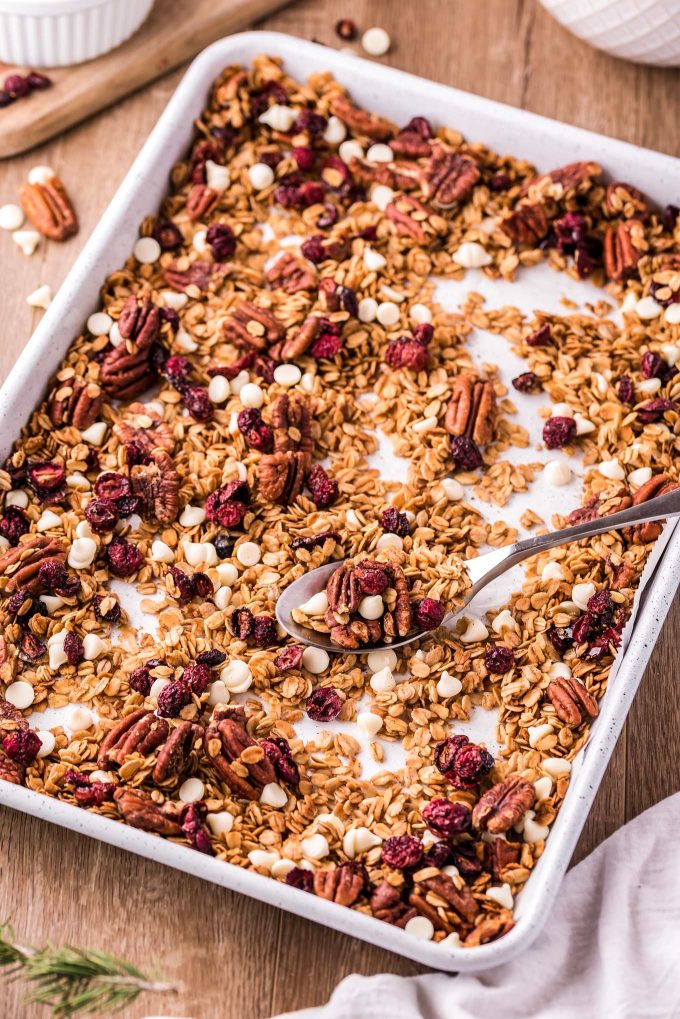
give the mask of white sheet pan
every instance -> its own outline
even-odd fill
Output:
[[[7,456],[19,429],[43,395],[48,380],[90,313],[98,307],[98,292],[105,277],[124,262],[136,238],[138,225],[146,214],[154,212],[165,193],[170,167],[187,149],[193,134],[192,122],[202,108],[212,81],[228,63],[247,63],[260,52],[280,55],[291,75],[303,80],[313,71],[330,70],[350,88],[354,99],[402,124],[416,114],[459,129],[468,138],[533,161],[541,171],[579,159],[596,159],[618,179],[631,180],[659,204],[680,203],[680,160],[562,124],[282,34],[250,32],[217,41],[194,61],[0,392],[0,456]],[[654,571],[641,596],[625,653],[621,654],[588,745],[574,771],[568,794],[547,840],[545,852],[518,899],[515,928],[500,941],[471,949],[444,949],[367,916],[293,889],[273,880],[23,788],[0,782],[0,803],[251,896],[440,970],[477,971],[509,961],[529,945],[545,922],[676,589],[680,575],[680,540],[670,524],[657,544]],[[514,300],[507,290],[498,304]]]

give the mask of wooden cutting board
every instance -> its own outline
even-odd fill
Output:
[[[86,118],[186,61],[216,39],[249,26],[267,14],[284,6],[290,0],[156,0],[149,17],[132,37],[110,53],[79,65],[46,70],[54,85],[0,110],[0,158],[5,158],[27,150]],[[27,70],[0,64],[0,82],[9,72]]]

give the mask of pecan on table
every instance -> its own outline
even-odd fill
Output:
[[[61,180],[55,176],[42,183],[26,183],[20,188],[19,195],[20,203],[28,219],[38,232],[52,240],[64,241],[78,232],[78,221],[71,201]]]
[[[5,550],[0,556],[0,591],[5,594],[11,594],[22,587],[32,594],[39,593],[41,586],[38,574],[42,564],[48,562],[57,562],[64,565],[66,558],[66,550],[63,544],[56,539],[38,535],[29,535],[16,546]]]
[[[316,289],[316,276],[311,272],[306,263],[297,258],[292,252],[288,251],[281,254],[265,273],[266,280],[276,288],[280,288],[289,294]]]
[[[643,225],[641,221],[636,219],[631,219],[608,227],[604,239],[604,264],[607,277],[613,281],[621,283],[636,275],[638,262],[644,251],[646,244]]]
[[[496,397],[492,383],[478,378],[470,373],[462,373],[455,380],[445,419],[445,428],[453,436],[467,436],[480,446],[489,443],[493,436],[497,413]]]
[[[425,173],[425,180],[423,184],[423,192],[436,208],[448,209],[466,199],[481,177],[480,169],[472,158],[447,150],[440,146],[435,146],[430,161]]]
[[[59,385],[51,394],[48,400],[48,414],[53,425],[57,428],[72,425],[80,430],[85,430],[97,420],[103,401],[102,389],[95,383],[88,383],[84,379],[76,377],[73,369],[67,369],[57,377]]]
[[[120,720],[107,734],[100,746],[97,761],[98,767],[104,769],[116,765],[120,765],[127,756],[136,753],[146,756],[167,740],[169,733],[168,721],[141,707]]]
[[[251,738],[242,724],[232,718],[226,717],[218,721],[212,720],[206,731],[205,746],[208,757],[218,775],[236,795],[253,801],[258,800],[262,789],[265,785],[277,781],[275,770],[271,762],[257,742]]]
[[[176,836],[182,834],[182,830],[178,820],[177,808],[168,803],[160,805],[152,798],[151,794],[141,790],[121,786],[115,790],[113,797],[119,812],[125,822],[133,827],[165,836]]]
[[[187,721],[183,721],[173,729],[159,751],[157,761],[151,776],[155,784],[164,784],[171,780],[177,780],[185,773],[191,764],[192,758],[201,747],[204,735],[204,730],[200,725]]]
[[[515,243],[525,246],[535,247],[547,236],[549,229],[549,220],[544,206],[540,203],[533,204],[529,203],[523,203],[516,206],[514,210],[500,221],[499,226]]]
[[[501,834],[508,830],[521,819],[534,803],[536,793],[533,784],[515,774],[509,776],[502,782],[494,786],[480,798],[473,810],[472,818],[474,826],[480,830],[486,830],[494,834]]]
[[[130,472],[130,481],[133,494],[141,498],[143,514],[162,523],[171,523],[176,519],[179,509],[180,478],[172,458],[165,449],[158,447],[148,453],[148,463],[134,465]]]
[[[442,899],[467,923],[472,923],[480,911],[480,907],[465,883],[459,889],[452,878],[442,872],[419,883],[416,887],[420,889],[425,889]]]
[[[654,476],[647,482],[638,488],[632,499],[632,505],[639,505],[651,499],[668,493],[678,488],[680,484],[665,473],[661,473]],[[623,533],[627,540],[634,543],[646,543],[654,540],[661,534],[666,520],[650,521],[631,528],[626,528]]]
[[[161,321],[160,309],[154,305],[149,297],[138,298],[134,295],[130,295],[124,305],[118,320],[118,329],[121,335],[128,343],[128,351],[144,350],[150,347],[158,337]]]
[[[264,351],[270,346],[281,340],[285,334],[285,328],[272,312],[246,301],[241,301],[234,309],[229,317],[224,321],[223,330],[225,338],[237,347],[253,349],[259,351]]]
[[[302,394],[294,392],[290,394],[284,393],[278,396],[270,408],[270,418],[274,434],[274,449],[275,453],[299,451],[311,457],[313,450],[313,443],[311,429],[312,417],[308,399]]]
[[[171,426],[163,421],[161,414],[152,407],[140,402],[134,402],[125,408],[123,418],[115,423],[113,427],[114,433],[122,445],[135,444],[147,452],[159,447],[171,454],[174,449],[175,443]]]
[[[351,906],[360,896],[365,886],[366,876],[361,867],[349,862],[327,870],[319,870],[314,873],[314,892],[317,896],[344,906]]]
[[[109,396],[116,399],[127,400],[138,396],[146,390],[156,381],[157,375],[150,358],[148,349],[137,350],[133,353],[128,352],[124,343],[107,352],[100,366],[100,380],[102,387]]]
[[[258,464],[258,474],[260,493],[263,499],[268,502],[286,506],[291,505],[302,492],[305,478],[311,464],[311,460],[308,454],[301,452],[289,452],[272,453],[262,456]]]
[[[572,677],[555,679],[547,686],[547,695],[554,707],[558,718],[567,725],[571,727],[578,727],[585,717],[590,718],[596,718],[599,712],[597,702],[578,679]]]
[[[270,351],[271,356],[280,361],[294,361],[307,351],[316,337],[319,330],[320,318],[314,314],[307,317],[299,328],[295,330],[292,336],[277,344]]]
[[[400,928],[404,928],[410,919],[417,915],[417,910],[406,903],[398,890],[391,885],[386,879],[376,886],[371,896],[370,903],[372,915],[377,918]]]
[[[486,914],[468,936],[464,940],[464,946],[469,947],[476,946],[496,940],[514,928],[515,923],[511,910],[503,909],[495,915]]]
[[[389,121],[356,106],[345,96],[335,96],[331,102],[331,110],[333,114],[341,119],[349,129],[351,133],[361,135],[377,141],[384,141],[392,137],[397,131],[395,125]]]
[[[196,184],[191,189],[187,197],[186,204],[186,210],[189,220],[193,222],[200,220],[214,208],[218,201],[220,196],[215,190],[204,184]]]

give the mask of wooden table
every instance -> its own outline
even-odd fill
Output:
[[[0,919],[11,912],[17,930],[27,942],[65,941],[115,952],[147,971],[157,964],[168,978],[182,982],[180,995],[147,999],[125,1012],[126,1019],[162,1013],[199,1019],[254,1019],[324,1001],[340,979],[351,972],[414,974],[420,968],[393,955],[224,890],[23,815],[0,810]],[[378,25],[388,28],[395,45],[385,62],[479,94],[680,156],[680,107],[667,101],[680,82],[680,73],[639,67],[608,58],[571,37],[532,0],[445,0],[399,3],[381,0],[304,0],[259,25],[338,46],[333,27],[337,17],[352,17],[362,28]],[[0,375],[4,376],[41,315],[26,305],[23,298],[42,282],[58,287],[180,78],[180,71],[43,147],[0,168],[0,203],[10,201],[31,166],[44,162],[56,168],[74,194],[81,222],[80,234],[65,245],[51,244],[29,259],[18,253],[8,235],[0,237],[3,279],[0,324]],[[675,644],[680,634],[680,605],[675,602],[576,852],[579,859],[623,823],[680,788],[680,759],[670,742],[680,727],[680,702],[674,689]],[[44,1010],[21,1010],[19,988],[2,989],[3,1015],[44,1016]]]

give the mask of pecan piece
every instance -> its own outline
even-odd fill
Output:
[[[274,449],[276,453],[294,451],[300,451],[311,456],[313,449],[313,444],[311,432],[311,414],[309,402],[305,396],[295,392],[290,394],[281,394],[272,405],[270,413],[271,421],[274,432]]]
[[[114,398],[124,400],[131,399],[141,394],[155,382],[157,375],[149,356],[149,350],[139,350],[133,353],[128,352],[125,345],[121,344],[107,353],[100,366],[100,380],[103,388],[108,395]]]
[[[97,761],[98,767],[104,769],[114,765],[120,765],[127,756],[136,753],[146,756],[151,753],[167,739],[169,732],[168,721],[141,707],[120,720],[107,734],[100,746]]]
[[[393,585],[397,593],[396,604],[392,614],[396,625],[396,632],[398,636],[406,636],[410,631],[413,624],[412,611],[409,593],[409,584],[402,568],[393,564],[390,569],[393,581]]]
[[[370,904],[372,915],[379,919],[401,928],[405,927],[409,920],[417,915],[417,910],[404,902],[399,891],[390,884],[387,880],[383,880],[375,889],[371,897]]]
[[[261,495],[266,501],[286,506],[291,505],[302,492],[305,477],[310,467],[310,457],[305,452],[282,452],[262,456],[258,464],[258,476]]]
[[[164,422],[157,410],[142,403],[136,402],[129,405],[125,410],[123,419],[115,423],[113,427],[114,433],[123,445],[136,444],[149,454],[154,449],[159,447],[172,454],[175,444],[171,426]]]
[[[602,167],[597,163],[585,161],[577,161],[552,170],[548,173],[525,181],[522,187],[523,195],[532,188],[545,182],[559,186],[560,192],[557,197],[561,198],[585,185],[590,186],[591,182],[598,179],[602,174]]]
[[[206,748],[209,759],[218,775],[235,794],[251,800],[258,800],[262,789],[266,785],[276,781],[276,774],[273,766],[261,747],[249,735],[244,726],[233,719],[227,717],[215,723],[213,720],[206,731]]]
[[[580,681],[573,678],[560,678],[551,682],[547,688],[547,695],[554,707],[558,718],[567,725],[571,727],[576,727],[580,725],[584,717],[593,718],[597,717],[599,710],[596,701]]]
[[[354,569],[343,565],[333,572],[327,584],[326,592],[330,611],[335,615],[350,615],[357,611],[361,595],[358,578]]]
[[[422,895],[418,891],[414,891],[409,894],[408,903],[421,915],[429,919],[435,929],[448,933],[453,932],[454,927],[446,918],[442,916],[437,907],[431,903]]]
[[[0,748],[0,779],[13,784],[20,785],[24,785],[25,775],[25,766],[19,762],[15,761],[8,757],[2,748]]]
[[[319,870],[314,873],[314,892],[317,896],[349,907],[355,903],[363,891],[366,879],[364,869],[349,863],[345,863],[337,867],[327,870]]]
[[[366,163],[355,157],[351,157],[349,165],[353,179],[360,184],[367,186],[374,184],[383,184],[397,191],[408,191],[416,189],[419,184],[417,169],[408,164],[393,161],[389,164],[381,163]]]
[[[141,790],[121,786],[115,790],[113,797],[119,812],[126,823],[133,827],[165,836],[176,836],[181,834],[181,827],[176,818],[175,808],[167,803],[161,805],[157,804],[150,794]]]
[[[186,771],[190,765],[192,756],[200,747],[204,733],[203,728],[199,725],[183,720],[170,734],[160,750],[158,756],[157,761],[151,776],[154,783],[161,784],[180,778]]]
[[[646,245],[644,234],[644,227],[640,220],[632,219],[608,227],[604,239],[604,259],[605,271],[608,278],[620,283],[625,281],[636,275],[638,262]]]
[[[287,251],[280,255],[265,273],[266,280],[276,288],[280,288],[290,295],[298,292],[316,289],[316,279],[308,264],[299,259],[291,252]]]
[[[354,105],[347,96],[335,96],[331,102],[331,111],[347,125],[351,133],[365,136],[378,141],[384,141],[396,134],[396,127],[391,122]]]
[[[535,798],[535,790],[534,785],[524,780],[517,773],[509,776],[502,782],[494,786],[482,796],[474,808],[472,817],[473,823],[479,830],[486,830],[494,834],[501,834],[516,824],[533,805]]]
[[[285,334],[285,328],[274,314],[247,301],[243,301],[237,305],[228,319],[224,322],[223,331],[226,339],[237,347],[254,349],[258,351],[264,351],[269,346],[281,340]]]
[[[581,523],[589,522],[597,518],[600,514],[600,500],[599,496],[594,496],[583,506],[571,511],[567,518],[567,523],[571,526]]]
[[[24,730],[28,729],[29,725],[19,709],[7,701],[0,697],[0,733],[11,731]]]
[[[519,204],[511,213],[500,221],[500,227],[514,242],[521,245],[534,247],[547,236],[549,228],[549,220],[543,204]]]
[[[467,198],[481,176],[479,168],[472,158],[446,150],[440,146],[436,146],[433,151],[423,185],[423,192],[426,198],[430,199],[435,207],[448,209]]]
[[[295,360],[307,351],[316,337],[319,327],[320,320],[318,316],[312,315],[306,318],[300,327],[294,334],[272,350],[271,354],[278,360],[287,361]]]
[[[26,183],[20,188],[19,195],[20,202],[26,216],[38,232],[53,240],[64,241],[78,232],[78,221],[70,199],[60,179],[55,176],[42,183]]]
[[[219,194],[205,184],[196,184],[190,191],[187,197],[186,204],[186,211],[190,221],[195,221],[200,220],[214,208],[219,199]]]
[[[385,210],[387,218],[394,223],[396,231],[399,236],[411,237],[419,243],[424,243],[428,234],[437,233],[429,222],[434,211],[411,195],[402,195],[395,196]]]
[[[160,309],[154,305],[149,297],[138,298],[134,295],[130,295],[124,305],[118,320],[118,329],[122,337],[130,343],[128,350],[145,350],[151,346],[158,337],[161,321]]]
[[[468,947],[481,945],[497,939],[510,931],[515,926],[511,910],[503,909],[499,913],[492,915],[486,914],[480,922],[464,940],[464,945]]]
[[[466,922],[473,923],[481,908],[465,884],[459,889],[451,877],[442,873],[422,881],[417,887],[424,888],[443,899]]]
[[[16,546],[5,550],[0,557],[0,589],[5,594],[11,594],[22,587],[32,594],[38,594],[41,588],[38,574],[42,564],[48,562],[66,563],[66,549],[60,541],[39,535],[29,535]]]
[[[154,518],[161,523],[170,523],[176,519],[179,509],[180,478],[172,458],[166,450],[159,447],[149,451],[149,463],[134,465],[130,472],[130,481],[133,494],[141,498],[143,511],[148,516]]]
[[[481,380],[470,373],[463,373],[456,378],[445,418],[445,428],[453,436],[468,436],[478,445],[485,445],[492,440],[497,414],[497,408],[494,388],[490,382]]]
[[[615,216],[619,215],[626,219],[630,219],[638,216],[645,217],[649,214],[649,205],[644,195],[635,187],[627,183],[617,181],[608,184],[603,205],[605,213],[610,216]]]
[[[678,488],[679,484],[663,472],[654,476],[637,490],[632,499],[632,505],[639,505],[651,499],[668,493]],[[626,528],[623,533],[628,541],[640,543],[645,543],[655,540],[661,533],[665,524],[665,520],[651,521],[638,525],[633,528]]]
[[[85,430],[97,420],[102,405],[103,399],[101,388],[95,383],[88,383],[84,379],[76,377],[72,369],[68,369],[69,377],[61,379],[59,387],[50,395],[48,405],[48,414],[53,425],[57,428],[72,425],[80,430]]]
[[[519,863],[521,855],[521,844],[509,842],[504,839],[499,838],[494,840],[491,844],[485,843],[485,868],[490,871],[493,877],[498,880],[502,878],[503,871],[511,865]]]
[[[200,260],[196,260],[185,270],[178,269],[176,265],[164,269],[164,277],[167,284],[173,289],[179,292],[185,292],[190,285],[201,291],[206,291],[213,277],[220,278],[226,270],[217,263],[213,263]]]

